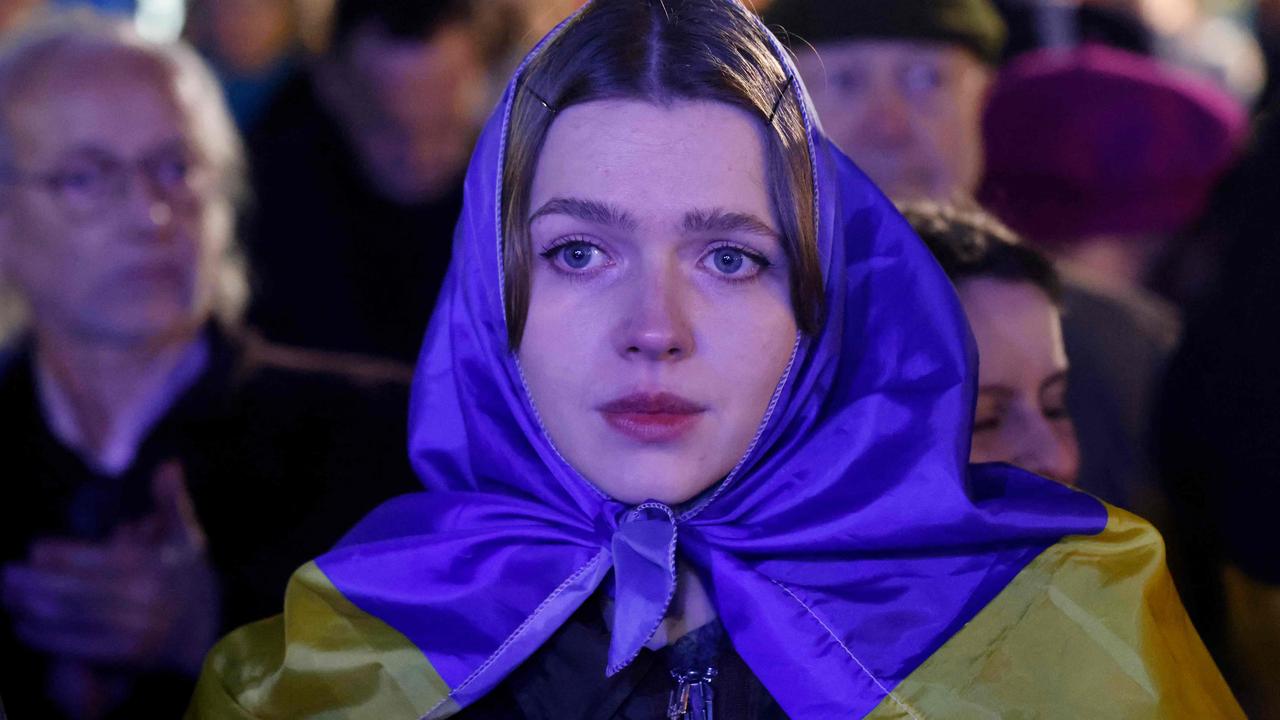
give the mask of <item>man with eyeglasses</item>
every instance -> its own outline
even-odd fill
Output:
[[[239,327],[246,281],[232,241],[241,170],[239,141],[215,80],[188,47],[145,43],[123,25],[81,15],[31,29],[0,50],[0,272],[27,308],[26,330],[0,375],[0,640],[0,691],[11,714],[26,718],[179,717],[204,653],[221,631],[277,612],[287,578],[294,568],[332,545],[350,525],[386,497],[416,488],[403,450],[408,397],[402,370],[372,362],[329,357],[265,344]]]

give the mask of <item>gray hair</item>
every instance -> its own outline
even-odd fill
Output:
[[[218,277],[213,310],[218,319],[234,324],[241,320],[249,293],[246,262],[235,238],[236,216],[249,197],[244,147],[219,83],[207,65],[191,47],[182,41],[154,42],[140,37],[128,19],[108,17],[86,9],[44,16],[0,41],[0,168],[13,163],[13,140],[5,111],[20,94],[38,84],[46,73],[68,62],[86,56],[131,56],[155,63],[172,80],[172,89],[189,125],[188,130],[202,157],[212,166],[219,180],[205,232],[212,233],[227,249]],[[20,293],[3,281],[4,272],[0,267],[0,345],[5,339],[5,329],[12,331],[26,324]]]

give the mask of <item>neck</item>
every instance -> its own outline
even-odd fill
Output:
[[[701,580],[687,565],[679,564],[678,569],[676,591],[666,616],[647,646],[656,649],[670,645],[686,635],[700,628],[716,619],[717,614]]]
[[[185,351],[199,336],[199,326],[135,342],[83,337],[60,332],[55,329],[36,327],[34,360],[44,377],[51,379],[68,402],[73,419],[89,449],[100,449],[118,425],[121,415],[157,384],[170,376],[181,361]]]

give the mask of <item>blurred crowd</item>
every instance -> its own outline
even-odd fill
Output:
[[[144,40],[129,17],[26,0],[0,0],[0,427],[7,458],[0,483],[0,697],[13,718],[177,717],[206,651],[225,630],[276,613],[290,571],[325,550],[378,502],[418,487],[404,455],[409,376],[437,294],[446,276],[470,149],[512,66],[531,44],[580,3],[566,0],[188,0],[181,41]],[[1178,588],[1200,632],[1252,717],[1280,719],[1280,558],[1271,513],[1280,509],[1280,373],[1273,371],[1280,304],[1279,159],[1280,1],[1257,0],[774,0],[755,5],[795,55],[826,133],[901,207],[955,284],[981,355],[971,461],[1015,463],[1147,518],[1162,531]]]

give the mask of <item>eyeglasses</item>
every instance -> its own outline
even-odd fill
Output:
[[[30,185],[49,193],[68,213],[82,217],[105,213],[116,203],[128,196],[135,173],[141,173],[151,190],[167,203],[175,204],[188,203],[196,199],[203,185],[205,167],[188,148],[176,145],[164,147],[131,162],[97,149],[78,151],[48,172],[0,171],[0,182],[23,185]]]

